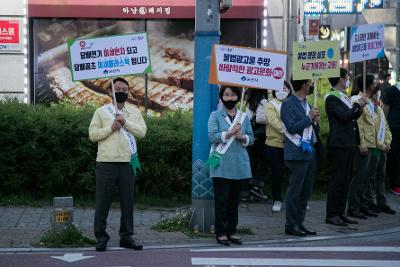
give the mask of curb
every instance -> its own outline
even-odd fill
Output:
[[[297,238],[282,239],[253,241],[243,242],[243,246],[259,246],[275,244],[295,243],[299,243],[311,241],[337,240],[346,238],[346,239],[354,237],[369,237],[395,233],[400,233],[400,227],[397,227],[388,229],[371,231],[359,233],[343,234],[324,236],[307,237]],[[69,248],[37,248],[29,247],[27,248],[0,248],[0,253],[33,253],[56,252],[68,252],[91,251],[95,252],[95,247]],[[150,246],[145,246],[143,250],[171,249],[194,248],[201,248],[214,247],[218,246],[214,243],[206,243],[200,244],[193,244],[174,245]],[[114,251],[125,250],[124,248],[116,247],[108,247],[106,251]]]

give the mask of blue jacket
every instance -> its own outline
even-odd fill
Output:
[[[285,126],[287,131],[291,134],[298,134],[302,137],[304,129],[313,124],[310,117],[306,113],[300,101],[297,96],[293,95],[286,100],[282,103],[281,112],[281,119]],[[313,153],[307,152],[303,152],[302,148],[297,146],[290,140],[285,136],[284,145],[284,160],[288,160],[307,161],[313,159]],[[314,132],[318,140],[317,133],[314,128]]]
[[[252,177],[249,158],[246,147],[242,142],[235,139],[221,159],[220,165],[214,168],[210,168],[210,177],[218,177],[230,179],[247,179]],[[214,149],[218,144],[222,143],[222,133],[227,132],[230,126],[229,118],[225,110],[223,109],[211,113],[208,123],[208,138]],[[246,116],[241,127],[242,131],[248,138],[250,146],[254,142],[254,138],[250,122],[245,113],[242,116]]]

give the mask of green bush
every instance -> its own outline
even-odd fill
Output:
[[[95,162],[97,146],[88,139],[88,127],[96,107],[88,106],[80,107],[67,103],[60,103],[49,106],[37,105],[25,105],[12,100],[0,102],[0,189],[0,199],[14,195],[35,199],[48,198],[58,195],[72,195],[76,197],[87,197],[94,198],[95,184]],[[160,117],[151,117],[145,118],[148,129],[146,138],[138,140],[139,157],[143,171],[134,189],[143,196],[156,196],[162,198],[173,198],[181,195],[186,199],[190,198],[191,188],[192,134],[192,112],[171,112],[164,114]],[[318,104],[321,111],[321,133],[324,147],[328,132],[328,124],[323,104],[323,99],[329,87],[319,91]],[[329,169],[329,162],[325,159],[320,163],[315,185],[323,192],[326,186]]]
[[[40,105],[25,105],[12,100],[0,102],[0,172],[0,196],[15,195],[29,196],[33,198],[51,197],[55,195],[94,196],[95,184],[94,175],[97,144],[91,143],[88,137],[88,128],[95,108],[90,106],[78,107],[68,103],[53,104],[49,107]],[[147,137],[138,141],[139,155],[143,171],[137,189],[146,194],[153,194],[166,197],[177,194],[183,194],[190,195],[191,173],[191,113],[174,112],[165,114],[161,117],[154,117],[146,118],[148,132]]]
[[[82,108],[65,103],[47,107],[21,104],[15,101],[9,100],[0,104],[0,145],[2,149],[0,153],[0,184],[3,194],[28,194],[35,198],[57,194],[75,194],[93,192],[94,188],[93,175],[96,146],[89,141],[87,131],[88,125],[94,109],[88,106]]]

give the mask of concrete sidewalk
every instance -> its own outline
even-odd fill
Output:
[[[0,207],[0,248],[29,248],[38,243],[44,232],[50,229],[50,220],[52,207],[46,207],[38,208],[26,206],[18,207],[11,207]],[[390,205],[398,213],[390,215],[381,212],[377,218],[370,217],[366,220],[359,220],[359,224],[349,227],[339,227],[325,224],[325,200],[309,202],[310,209],[307,213],[305,225],[309,228],[317,231],[319,237],[343,234],[361,233],[400,227],[400,197],[388,193],[387,198]],[[239,213],[239,227],[250,228],[255,235],[243,235],[243,241],[261,241],[294,238],[284,234],[284,211],[280,213],[272,213],[270,200],[266,203],[254,204],[241,203]],[[146,246],[198,244],[214,243],[215,239],[209,238],[190,239],[182,233],[177,232],[169,233],[152,230],[151,226],[177,212],[173,209],[166,209],[158,210],[154,209],[140,210],[135,209],[135,239]],[[83,231],[85,235],[93,239],[93,227],[94,209],[74,209],[74,223]],[[108,246],[118,246],[119,239],[118,235],[120,211],[112,208],[109,215],[107,232],[112,236]]]

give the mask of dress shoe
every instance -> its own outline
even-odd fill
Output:
[[[317,235],[317,232],[313,230],[310,230],[306,228],[303,226],[299,226],[300,230],[304,232],[308,235]]]
[[[234,235],[227,235],[228,240],[234,244],[241,245],[242,243],[240,236]]]
[[[380,206],[378,207],[380,210],[382,212],[393,215],[396,213],[393,209],[389,208],[391,207],[387,205],[383,206]]]
[[[381,210],[374,204],[370,204],[368,208],[370,208],[368,209],[374,213],[380,213]]]
[[[361,213],[367,216],[372,217],[377,217],[378,215],[367,209],[363,208],[361,208],[360,211]]]
[[[347,212],[347,216],[356,218],[361,219],[367,219],[367,217],[362,214],[358,211],[350,211],[350,210]]]
[[[225,246],[229,246],[231,243],[232,242],[228,239],[222,239],[222,235],[221,237],[216,237],[216,239],[217,243]]]
[[[354,220],[351,219],[344,215],[340,215],[339,218],[344,222],[348,224],[358,224],[358,221]]]
[[[135,241],[131,239],[122,239],[124,240],[120,240],[120,247],[127,248],[135,250],[142,250],[143,248],[143,246],[139,244],[135,243]]]
[[[299,236],[304,236],[308,235],[297,226],[293,227],[285,227],[285,234]]]
[[[107,246],[107,241],[102,240],[98,240],[96,246],[96,251],[100,251],[101,252],[106,250]]]
[[[348,224],[340,219],[339,217],[333,217],[329,218],[326,218],[326,222],[327,224],[331,224],[337,226],[348,226]]]

